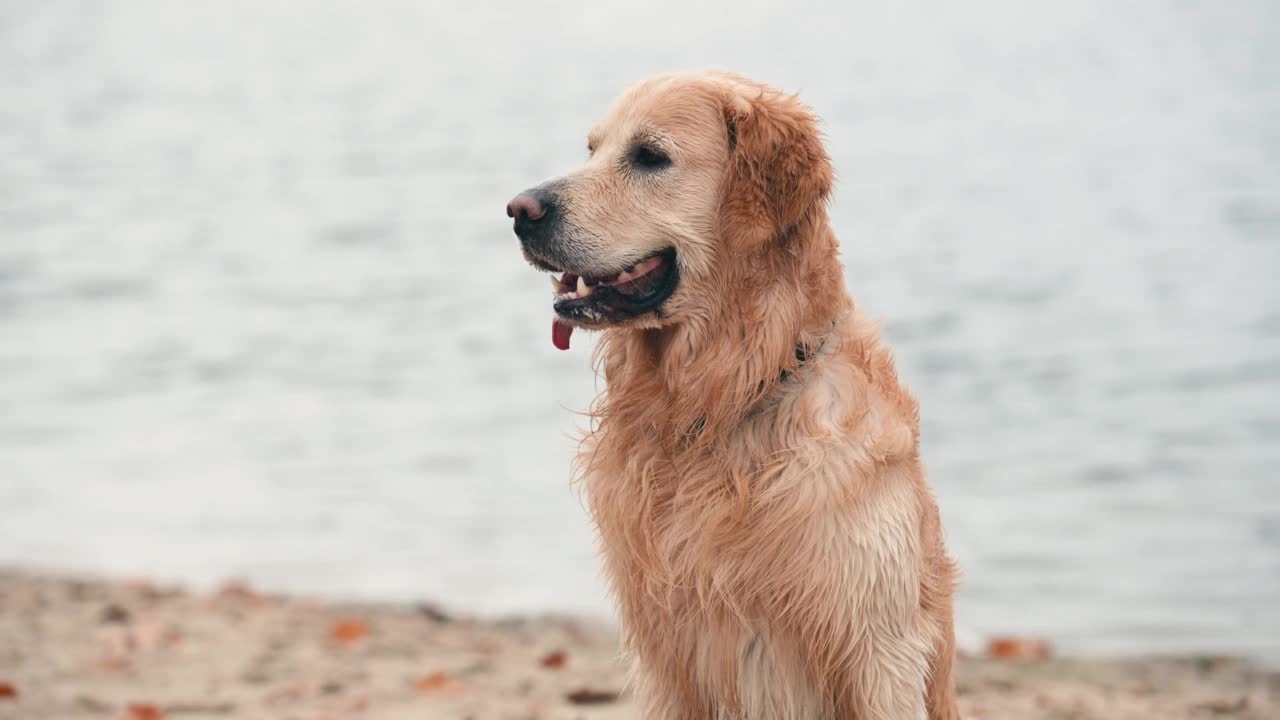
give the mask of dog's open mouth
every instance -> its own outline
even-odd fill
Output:
[[[665,250],[617,273],[601,276],[588,276],[569,271],[551,277],[555,295],[554,310],[557,316],[553,324],[553,342],[557,348],[564,350],[569,348],[569,339],[574,325],[601,326],[656,311],[674,292],[678,279],[678,274],[674,250]]]

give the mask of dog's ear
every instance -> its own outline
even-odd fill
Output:
[[[721,204],[721,232],[726,241],[741,251],[754,251],[772,240],[788,237],[792,229],[825,202],[833,183],[833,171],[813,112],[795,97],[756,83],[735,80],[726,84],[724,95],[724,117],[729,139],[730,161]]]

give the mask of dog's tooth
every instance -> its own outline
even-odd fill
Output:
[[[591,294],[594,288],[586,283],[584,279],[580,276],[577,281],[577,295],[580,297],[585,297]]]
[[[555,275],[551,275],[550,278],[553,288],[557,293],[563,292],[564,287],[560,280]]]

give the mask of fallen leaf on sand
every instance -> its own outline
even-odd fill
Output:
[[[457,689],[461,686],[446,673],[442,672],[436,672],[418,677],[413,684],[416,691],[420,693],[427,694]]]
[[[329,680],[320,685],[319,690],[321,694],[328,695],[333,695],[341,693],[343,689],[342,683],[333,680]]]
[[[332,627],[330,634],[331,638],[339,643],[350,644],[358,642],[366,638],[368,634],[368,626],[364,621],[360,620],[349,619],[337,621]]]
[[[195,714],[218,715],[232,713],[237,706],[231,702],[181,702],[167,704],[168,711],[174,715]]]
[[[428,604],[420,604],[417,608],[418,613],[434,623],[447,623],[451,621],[450,616],[445,612],[436,606]]]
[[[126,720],[165,720],[166,716],[165,711],[160,707],[156,705],[147,703],[135,703],[128,705],[125,716]]]
[[[274,688],[263,695],[263,702],[269,705],[275,705],[286,704],[298,701],[304,697],[305,691],[301,683],[294,682],[287,685]]]
[[[349,701],[347,708],[348,712],[363,712],[369,708],[369,698],[367,694],[363,693],[359,693]]]
[[[130,659],[121,655],[105,655],[97,658],[93,661],[93,667],[99,671],[108,672],[121,672],[130,669]]]
[[[19,696],[15,686],[8,682],[0,681],[0,699],[15,699]]]
[[[133,626],[131,630],[131,637],[135,646],[142,650],[159,650],[171,648],[181,640],[181,633],[175,626],[154,622],[143,622]]]
[[[1002,660],[1044,660],[1049,658],[1053,652],[1048,641],[1038,638],[1010,636],[998,636],[990,639],[987,645],[987,655],[992,658]]]
[[[1196,667],[1201,673],[1208,673],[1223,669],[1230,666],[1236,662],[1236,659],[1229,656],[1211,655],[1202,655],[1194,658],[1193,660]]]
[[[89,695],[81,694],[75,697],[75,704],[80,708],[95,714],[106,714],[111,712],[112,708],[111,704]]]
[[[131,614],[128,609],[120,605],[114,604],[109,604],[104,607],[100,613],[99,618],[100,623],[105,624],[109,624],[128,623],[131,618]]]
[[[566,699],[573,704],[585,705],[611,703],[619,700],[619,693],[612,691],[601,691],[589,689],[580,689],[566,694]]]
[[[229,600],[243,602],[257,606],[265,605],[266,598],[251,587],[246,581],[238,579],[232,579],[225,582],[215,591],[214,596],[215,600]]]
[[[558,650],[548,654],[541,659],[540,663],[542,667],[550,669],[561,669],[566,665],[567,659],[567,654],[563,651]]]
[[[172,590],[167,591],[159,587],[149,579],[143,578],[135,578],[125,581],[124,586],[128,591],[148,601],[154,601],[172,594]]]
[[[1197,710],[1206,711],[1213,715],[1235,714],[1244,712],[1249,706],[1249,698],[1246,696],[1242,696],[1233,701],[1221,700],[1214,700],[1202,703],[1193,707]]]

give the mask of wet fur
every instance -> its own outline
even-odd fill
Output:
[[[945,551],[937,508],[919,460],[917,403],[901,384],[875,324],[858,310],[847,292],[825,203],[834,177],[812,113],[794,98],[736,75],[702,73],[654,78],[628,91],[593,134],[598,156],[563,182],[576,228],[596,240],[595,256],[641,257],[668,241],[680,252],[681,284],[661,315],[606,329],[598,350],[607,389],[596,402],[578,466],[598,529],[607,574],[619,605],[627,647],[636,659],[635,682],[648,719],[957,719],[953,685],[952,595],[955,571]],[[669,191],[656,183],[634,191],[610,158],[636,130],[655,127],[666,133],[684,173],[669,181],[683,186]]]

